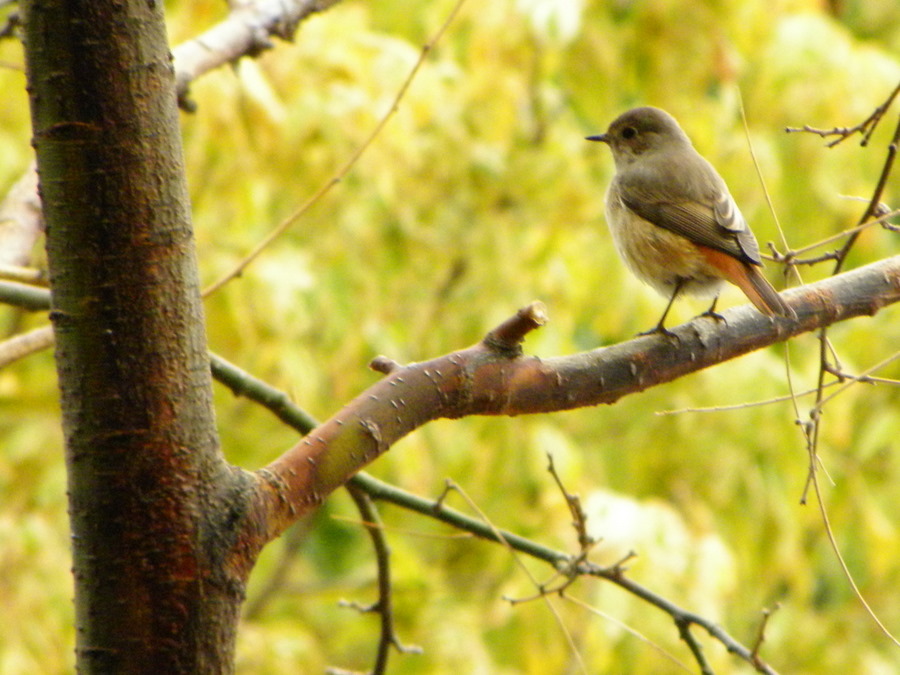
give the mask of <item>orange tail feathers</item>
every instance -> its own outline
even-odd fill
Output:
[[[769,316],[778,316],[795,319],[796,315],[793,309],[787,305],[778,293],[761,273],[760,269],[756,266],[738,259],[726,253],[704,247],[705,256],[709,262],[719,270],[724,278],[740,288],[756,308],[761,312]]]

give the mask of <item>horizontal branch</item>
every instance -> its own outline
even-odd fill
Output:
[[[549,564],[558,571],[564,570],[570,577],[591,576],[601,578],[620,587],[670,615],[681,628],[688,629],[691,624],[700,626],[721,643],[731,652],[751,664],[760,672],[774,675],[775,671],[734,638],[722,627],[696,613],[684,609],[664,597],[626,576],[621,565],[601,566],[576,556],[553,549],[509,531],[499,530],[490,524],[468,516],[447,506],[441,501],[430,500],[404,491],[364,473],[360,473],[353,479],[356,485],[374,499],[389,502],[445,523],[459,530],[468,532],[484,540],[499,543]]]
[[[501,544],[551,565],[558,572],[563,572],[570,581],[578,577],[593,576],[609,581],[670,615],[675,622],[682,637],[695,647],[700,646],[690,632],[690,626],[694,624],[702,627],[730,651],[754,666],[760,672],[774,675],[774,671],[751,650],[741,644],[714,622],[679,607],[664,597],[627,577],[621,562],[611,566],[599,566],[589,561],[585,555],[567,553],[552,549],[538,542],[498,528],[486,521],[471,517],[446,505],[445,493],[437,500],[427,499],[372,477],[362,470],[349,479],[347,486],[355,500],[366,494],[371,499],[390,503],[444,523],[482,539]],[[214,376],[236,394],[258,402],[287,424],[305,434],[316,426],[314,420],[287,399],[285,395],[215,355],[211,355]],[[382,615],[382,637],[379,654],[383,654],[386,634],[396,641],[391,624],[390,608],[381,604],[391,595],[385,592],[387,566],[379,563],[380,611]],[[520,328],[527,325],[526,321],[515,321],[519,315],[492,332],[494,339],[507,340],[516,339],[512,324],[517,323]],[[362,515],[363,521],[373,538],[377,538],[376,548],[385,545],[382,531],[372,526],[378,518],[374,514]],[[390,371],[392,362],[381,360],[381,365]],[[385,559],[385,551],[377,556],[379,560]]]
[[[50,309],[50,291],[45,287],[35,286],[12,281],[0,281],[0,303],[7,304],[27,311],[45,311]]]
[[[747,305],[726,311],[724,323],[702,316],[674,329],[677,341],[656,334],[570,356],[545,359],[523,355],[517,341],[544,321],[538,305],[519,312],[475,346],[425,362],[402,366],[381,357],[372,365],[388,374],[259,473],[260,505],[265,512],[257,514],[272,539],[302,514],[318,505],[329,493],[411,431],[434,419],[481,415],[513,415],[559,411],[613,402],[627,396],[809,331],[858,316],[875,314],[879,309],[900,300],[900,255],[818,282],[789,291],[786,296],[797,315],[797,320],[769,319]]]
[[[771,321],[746,305],[725,312],[727,324],[700,317],[674,329],[677,342],[653,335],[571,356],[543,360],[522,355],[520,349],[510,344],[541,324],[543,318],[535,311],[521,313],[503,324],[478,345],[428,362],[403,366],[380,357],[374,365],[387,376],[312,431],[302,441],[256,475],[258,500],[251,518],[253,532],[238,564],[248,564],[260,548],[403,436],[434,419],[475,414],[511,415],[556,411],[606,403],[808,331],[859,316],[870,315],[900,299],[900,255],[785,293],[798,317],[796,321]],[[49,308],[49,290],[0,281],[0,302],[33,310]],[[304,418],[298,426],[308,428],[312,421]],[[214,362],[214,371],[224,368]]]

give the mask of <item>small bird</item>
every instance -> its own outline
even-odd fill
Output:
[[[613,121],[606,133],[587,137],[587,140],[607,143],[612,150],[616,171],[606,194],[606,217],[618,252],[633,273],[670,300],[657,326],[649,331],[673,335],[663,325],[676,296],[683,293],[715,298],[707,314],[720,319],[714,310],[723,280],[738,286],[758,310],[766,315],[796,318],[795,314],[761,273],[761,262],[758,244],[723,180],[710,163],[695,150],[689,138],[670,114],[655,107],[639,107],[626,112]]]

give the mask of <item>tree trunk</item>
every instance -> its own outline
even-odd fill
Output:
[[[248,476],[226,465],[219,451],[211,399],[211,383],[183,163],[173,73],[160,2],[143,0],[21,1],[33,128],[45,217],[56,347],[68,471],[77,629],[76,660],[80,672],[180,673],[225,672],[232,669],[234,637],[244,581],[224,576],[221,553],[232,544],[219,528],[238,515]]]

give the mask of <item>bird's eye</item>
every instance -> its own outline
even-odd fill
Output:
[[[633,127],[625,127],[622,131],[622,137],[627,140],[634,138],[637,134],[637,130]]]

